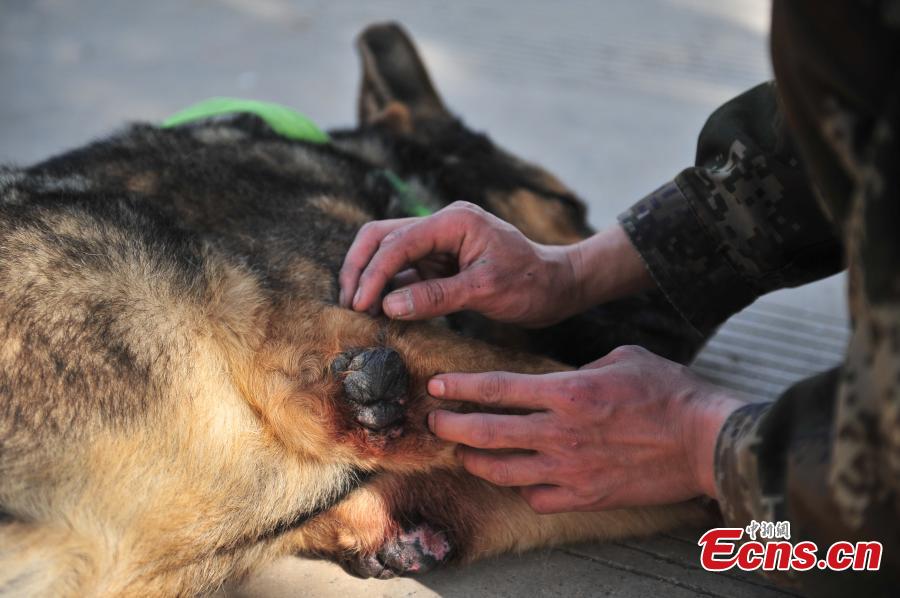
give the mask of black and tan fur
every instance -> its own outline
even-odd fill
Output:
[[[365,68],[358,129],[333,132],[334,143],[322,146],[282,139],[254,116],[242,116],[171,129],[142,124],[29,168],[0,171],[0,595],[191,595],[208,592],[273,558],[290,553],[315,554],[338,560],[358,573],[383,576],[406,571],[385,552],[405,529],[426,524],[445,538],[458,562],[552,543],[650,533],[705,517],[695,505],[591,514],[538,516],[510,490],[492,487],[460,472],[449,448],[428,433],[423,421],[436,402],[424,395],[424,381],[435,372],[501,370],[544,372],[567,368],[561,362],[496,344],[513,345],[572,363],[597,357],[618,344],[637,341],[682,360],[693,351],[675,317],[656,308],[653,298],[597,311],[543,332],[481,327],[478,319],[464,315],[450,320],[453,326],[483,339],[471,339],[440,325],[395,323],[338,308],[336,274],[354,233],[366,221],[402,215],[389,185],[375,173],[387,165],[406,179],[433,208],[464,198],[506,218],[541,243],[569,243],[589,234],[582,204],[552,176],[509,155],[447,114],[406,36],[394,25],[367,29],[359,41]],[[403,357],[402,395],[354,403],[347,396],[348,359],[358,355],[395,356]],[[359,414],[386,405],[401,415],[372,422]]]

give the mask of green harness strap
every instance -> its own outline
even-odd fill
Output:
[[[289,139],[319,144],[331,143],[331,138],[307,117],[285,106],[271,102],[223,97],[215,97],[196,103],[168,118],[162,124],[162,128],[170,128],[213,117],[229,114],[249,113],[257,116],[263,120],[278,134]],[[434,212],[422,203],[415,195],[407,183],[392,171],[386,169],[379,172],[391,186],[405,211],[412,216],[427,216]]]
[[[162,128],[169,128],[208,118],[228,114],[249,113],[260,117],[278,134],[290,139],[323,144],[331,141],[330,137],[305,116],[289,108],[275,103],[224,97],[217,97],[205,100],[190,106],[165,120],[162,124]]]
[[[392,171],[387,168],[379,172],[391,186],[399,200],[403,209],[411,216],[424,217],[433,214],[433,210],[424,205],[416,196],[408,184]]]

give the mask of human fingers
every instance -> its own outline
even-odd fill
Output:
[[[450,276],[458,272],[458,259],[456,255],[448,255],[436,254],[418,261],[414,266],[421,279],[442,278]]]
[[[466,232],[466,223],[470,218],[464,211],[440,212],[427,218],[416,220],[405,226],[396,228],[380,238],[377,246],[358,278],[357,288],[351,301],[353,309],[360,311],[368,309],[379,297],[386,284],[399,272],[424,257],[437,253],[457,254]]]
[[[539,514],[548,514],[583,510],[586,505],[584,500],[579,497],[569,488],[552,485],[541,484],[523,487],[518,490],[520,494],[534,511]]]
[[[566,373],[536,375],[505,372],[486,372],[470,374],[455,373],[437,375],[429,380],[428,391],[433,397],[474,402],[490,407],[522,408],[536,410],[546,410],[551,409],[559,395],[559,387],[566,379]]]
[[[394,291],[386,295],[381,305],[386,316],[396,319],[426,319],[440,316],[459,311],[465,308],[471,292],[469,280],[473,277],[465,272],[451,277],[432,279],[409,284],[403,288]]]
[[[357,290],[359,277],[377,250],[383,238],[391,232],[409,224],[418,218],[405,218],[370,222],[362,226],[358,232],[345,257],[339,275],[339,304],[343,307],[347,308],[351,307],[353,298]]]
[[[392,289],[400,289],[417,282],[421,281],[422,277],[419,273],[416,268],[409,268],[402,271],[393,278],[390,285]]]
[[[517,454],[505,454],[479,450],[459,446],[457,453],[462,462],[464,468],[470,473],[499,486],[529,486],[551,482],[555,480],[555,464],[551,459],[539,455]]]
[[[534,441],[539,436],[538,431],[543,422],[531,415],[505,415],[481,413],[458,413],[442,410],[435,410],[428,415],[429,430],[442,439],[467,445],[471,447],[487,449],[531,449],[535,448]]]

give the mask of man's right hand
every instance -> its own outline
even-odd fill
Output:
[[[513,226],[470,203],[456,202],[431,216],[371,222],[362,227],[347,254],[339,277],[341,306],[360,311],[376,312],[380,309],[389,317],[399,319],[426,319],[462,310],[473,310],[495,320],[531,327],[547,326],[603,302],[619,298],[654,285],[640,257],[621,228],[614,226],[574,245],[548,246],[532,242]],[[381,294],[390,282],[396,289],[381,300]]]
[[[516,228],[470,203],[457,202],[428,217],[378,221],[363,226],[350,248],[340,273],[341,305],[358,311],[377,310],[382,291],[391,282],[400,287],[384,297],[381,307],[387,317],[402,319],[426,319],[462,310],[474,310],[492,319],[529,326],[549,325],[569,315],[566,304],[575,304],[579,289],[575,265],[569,248],[540,245],[529,240]]]

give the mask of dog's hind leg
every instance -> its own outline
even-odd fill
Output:
[[[493,486],[458,470],[439,470],[428,474],[380,476],[336,507],[308,524],[293,538],[296,552],[323,556],[339,563],[352,574],[362,577],[386,578],[423,572],[443,563],[465,563],[500,554],[581,541],[604,540],[650,535],[682,526],[713,522],[715,513],[697,501],[658,507],[597,512],[538,515],[511,489]]]
[[[326,379],[317,382],[326,410],[334,419],[322,441],[321,454],[348,454],[356,469],[371,472],[375,477],[340,503],[285,537],[284,550],[318,554],[341,562],[355,574],[379,577],[421,571],[444,561],[467,561],[490,555],[573,541],[645,535],[706,518],[708,513],[695,504],[588,514],[536,515],[513,490],[495,487],[460,470],[451,445],[430,434],[426,424],[427,414],[436,408],[462,409],[463,405],[437,400],[425,394],[426,381],[436,373],[497,370],[538,373],[566,370],[565,366],[547,359],[497,348],[430,325],[391,322],[329,307],[316,318],[316,346],[321,356],[312,362],[307,352],[302,363],[312,364],[295,372],[285,368],[287,380],[301,380],[304,372],[325,372]],[[293,356],[300,345],[290,344],[278,355]]]

